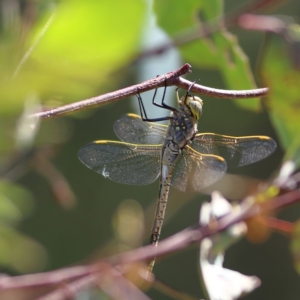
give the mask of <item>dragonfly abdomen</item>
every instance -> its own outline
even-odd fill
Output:
[[[152,229],[150,240],[150,244],[157,246],[158,241],[160,236],[161,230],[163,223],[167,204],[168,196],[170,188],[173,170],[174,170],[174,166],[170,166],[162,165],[161,168],[161,177],[159,191],[157,206],[156,210],[154,223]]]

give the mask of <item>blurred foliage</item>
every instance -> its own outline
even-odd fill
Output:
[[[33,198],[29,191],[25,188],[17,184],[1,181],[0,184],[0,259],[0,265],[18,272],[30,272],[44,269],[46,262],[46,252],[42,246],[28,236],[13,228],[18,226],[25,218],[28,218],[34,209]]]
[[[180,48],[181,53],[184,59],[190,63],[194,67],[205,69],[214,69],[221,73],[228,89],[252,89],[256,88],[247,57],[238,44],[237,39],[224,28],[207,37],[198,39]],[[212,25],[213,26],[222,22],[224,7],[223,1],[219,0],[214,0],[207,2],[195,0],[189,0],[184,3],[177,1],[166,0],[168,1],[155,1],[154,8],[157,15],[158,24],[169,34],[174,37],[179,34],[184,34],[184,30],[193,28],[197,34],[207,31],[206,26]],[[242,102],[242,106],[258,109],[259,105],[258,99],[250,99],[246,102]],[[199,20],[207,25],[201,26]],[[172,6],[172,10],[169,10],[170,6]]]
[[[300,26],[296,24],[288,24],[285,40],[282,36],[268,35],[261,59],[261,70],[263,83],[270,88],[270,93],[268,96],[267,104],[270,111],[270,117],[280,139],[281,145],[287,150],[299,135],[300,124],[300,120],[299,116],[300,112],[298,83],[300,82]]]
[[[11,14],[10,25],[2,34],[0,62],[1,68],[0,95],[1,99],[7,99],[3,102],[1,113],[6,114],[15,109],[21,109],[25,97],[32,92],[38,93],[45,104],[51,105],[51,100],[69,102],[94,94],[99,82],[106,83],[109,79],[109,74],[126,64],[134,55],[141,31],[141,25],[144,13],[144,1],[130,0],[125,2],[119,1],[114,8],[114,13],[111,13],[111,3],[107,1],[99,1],[95,0],[84,2],[79,0],[63,1],[56,3],[52,1],[45,1],[35,4],[28,1],[22,11],[19,1],[13,0],[11,2],[3,1],[3,14]],[[20,31],[16,33],[16,25]],[[128,13],[124,14],[125,9]]]
[[[131,0],[124,2],[119,0],[114,9],[114,13],[111,13],[111,3],[100,1],[21,1],[13,0],[9,1],[1,0],[0,65],[1,130],[0,148],[1,152],[1,176],[11,180],[16,180],[31,170],[35,170],[46,179],[57,199],[65,206],[69,206],[74,196],[63,176],[47,160],[54,155],[56,146],[67,141],[71,131],[70,123],[62,120],[40,124],[27,119],[27,115],[44,107],[56,106],[96,94],[99,88],[99,81],[103,85],[109,84],[113,72],[127,64],[137,51],[137,45],[140,38],[145,5],[142,1]],[[9,186],[13,196],[7,197],[3,187],[0,194],[0,222],[3,223],[1,231],[2,239],[0,258],[0,264],[20,272],[37,271],[45,264],[45,254],[43,248],[9,226],[15,226],[24,219],[19,208],[13,201],[17,199],[24,209],[30,207],[23,194],[18,193],[18,185],[11,183]],[[13,255],[12,247],[23,249],[23,255],[18,255],[18,261]],[[4,239],[10,239],[4,245]],[[124,14],[125,9],[131,12]]]
[[[299,260],[300,244],[300,237],[299,233],[300,229],[300,221],[298,220],[294,225],[294,229],[292,233],[290,246],[291,252],[293,256],[295,267],[296,271],[300,274],[300,264]]]
[[[143,187],[129,187],[110,182],[80,165],[77,156],[78,149],[86,143],[96,139],[114,139],[112,127],[114,120],[133,109],[127,101],[111,104],[89,113],[76,114],[77,118],[67,117],[34,123],[28,122],[25,116],[32,111],[54,107],[88,98],[139,82],[138,70],[142,62],[135,60],[140,51],[141,41],[146,34],[147,15],[155,16],[158,24],[173,40],[191,32],[203,32],[206,26],[223,19],[224,15],[242,3],[238,0],[225,2],[220,0],[154,1],[152,10],[141,0],[116,1],[44,0],[0,0],[0,203],[0,272],[23,273],[58,268],[81,261],[93,252],[96,258],[139,245],[143,234],[143,212],[149,204],[149,212],[144,215],[152,221],[157,184]],[[178,47],[183,61],[193,65],[193,73],[188,79],[195,80],[201,77],[201,83],[207,86],[237,90],[256,88],[254,70],[259,47],[263,49],[257,67],[264,85],[271,88],[263,111],[257,112],[259,101],[255,99],[232,102],[205,98],[205,112],[201,121],[200,131],[234,135],[266,134],[278,140],[281,148],[271,157],[257,164],[229,172],[243,175],[243,194],[252,192],[258,184],[258,180],[249,180],[246,176],[265,179],[275,171],[282,157],[282,150],[299,165],[299,98],[298,94],[299,72],[299,27],[292,18],[287,23],[286,39],[274,34],[263,41],[263,34],[256,34],[257,44],[249,37],[252,33],[239,29],[222,28],[213,34]],[[290,256],[286,241],[279,235],[272,235],[261,247],[245,242],[238,243],[228,254],[228,262],[233,268],[262,278],[262,287],[246,299],[289,299],[300,293],[299,280],[288,261]],[[196,267],[197,249],[158,261],[155,273],[168,279],[172,285],[201,297]],[[163,238],[197,222],[200,203],[207,196],[192,196],[172,191]],[[276,8],[276,13],[299,16],[299,3],[292,1],[285,6]],[[228,177],[227,192],[236,197],[237,176]],[[296,209],[286,213],[285,218],[294,220],[300,217]],[[162,296],[154,292],[150,295],[157,300]],[[149,79],[157,75],[157,70],[152,70]],[[110,244],[106,242],[115,234],[116,238]],[[125,230],[127,226],[134,226],[136,230]],[[131,241],[128,245],[124,241],[129,235]],[[145,233],[150,230],[146,224]],[[293,253],[297,257],[298,248]]]

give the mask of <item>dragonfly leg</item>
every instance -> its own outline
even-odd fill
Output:
[[[187,96],[188,97],[192,97],[189,93],[191,89],[196,82],[195,80],[189,87],[187,91],[185,96],[184,103],[182,104],[186,105]],[[177,99],[179,99],[178,92],[178,88],[176,89],[177,95]]]
[[[152,119],[148,118],[144,105],[143,101],[139,92],[139,90],[138,89],[136,97],[137,96],[140,112],[141,117],[143,121],[154,122],[167,120],[171,119],[171,117],[167,117],[157,118]],[[156,93],[157,89],[156,89],[154,94],[156,95]]]
[[[143,121],[154,122],[162,121],[167,120],[173,119],[174,118],[170,116],[158,118],[152,118],[154,119],[148,118],[143,101],[141,96],[139,92],[139,87],[137,90],[137,95],[136,95],[138,100],[140,112],[141,117]],[[156,92],[157,94],[157,88],[156,88],[152,99],[152,103],[156,106],[162,108],[172,110],[176,110],[176,109],[165,104],[164,101],[166,90],[166,80],[165,83],[165,87],[162,102],[162,104],[159,104],[155,102]]]
[[[139,108],[141,117],[143,121],[147,120],[148,118],[143,104],[141,96],[139,92],[139,87],[137,90],[137,94],[136,96],[138,100]]]
[[[156,91],[155,92],[155,93],[152,100],[153,105],[154,105],[161,108],[167,109],[173,111],[177,111],[177,109],[173,107],[166,104],[164,100],[165,100],[165,98],[167,87],[167,79],[165,76],[165,79],[164,84],[165,84],[164,88],[163,95],[162,99],[161,104],[156,103],[155,101]]]

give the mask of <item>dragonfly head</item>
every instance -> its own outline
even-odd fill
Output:
[[[202,110],[203,102],[199,97],[189,95],[185,95],[187,96],[182,97],[182,103],[184,103],[190,110],[194,118],[195,117],[198,121],[202,114]]]
[[[176,90],[177,103],[181,106],[187,107],[190,111],[193,117],[197,120],[199,120],[202,114],[202,110],[203,102],[201,98],[194,96],[190,95],[189,92],[195,83],[194,81],[190,86],[185,96],[184,96],[179,99],[178,88]]]

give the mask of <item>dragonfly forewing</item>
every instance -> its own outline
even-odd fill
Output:
[[[115,121],[114,126],[114,130],[119,139],[125,142],[136,144],[162,144],[166,136],[167,126],[159,124],[148,122],[143,121],[140,116],[133,114],[126,114],[119,119]]]
[[[110,141],[97,141],[89,144],[80,149],[79,158],[83,164],[101,174],[105,177],[120,183],[134,185],[144,185],[152,183],[160,176],[159,194],[155,218],[151,233],[150,243],[156,247],[161,233],[169,192],[171,184],[180,191],[193,190],[198,191],[218,181],[225,173],[228,165],[233,166],[243,166],[261,160],[275,151],[276,144],[271,138],[263,136],[233,137],[209,133],[197,134],[197,123],[202,113],[203,101],[198,97],[190,95],[189,92],[194,82],[184,96],[180,98],[176,89],[176,96],[178,108],[171,107],[164,102],[167,85],[165,87],[161,103],[155,102],[156,90],[152,100],[153,105],[171,111],[171,115],[167,117],[150,119],[147,116],[142,99],[138,91],[137,95],[142,118],[134,114],[126,114],[114,123],[114,131],[122,142]],[[162,120],[169,120],[169,126],[153,123]],[[151,272],[154,265],[155,259],[151,259],[147,268]]]
[[[175,168],[171,183],[174,187],[181,191],[191,190],[198,191],[212,184],[217,181],[225,174],[227,167],[226,161],[222,157],[214,155],[208,155],[202,154],[196,151],[189,146],[186,146]]]
[[[225,159],[229,166],[236,167],[245,165],[250,164],[256,162],[265,158],[274,152],[276,148],[276,144],[274,140],[269,137],[265,136],[257,136],[235,137],[228,136],[215,134],[211,133],[204,133],[202,134],[197,134],[195,138],[192,143],[192,146],[195,150],[204,154],[212,154],[220,156]]]
[[[95,142],[88,144],[80,149],[78,154],[80,159],[83,164],[101,174],[105,177],[120,183],[132,185],[146,185],[155,181],[158,177],[160,173],[160,159],[161,145],[138,145],[113,141],[95,141]]]

